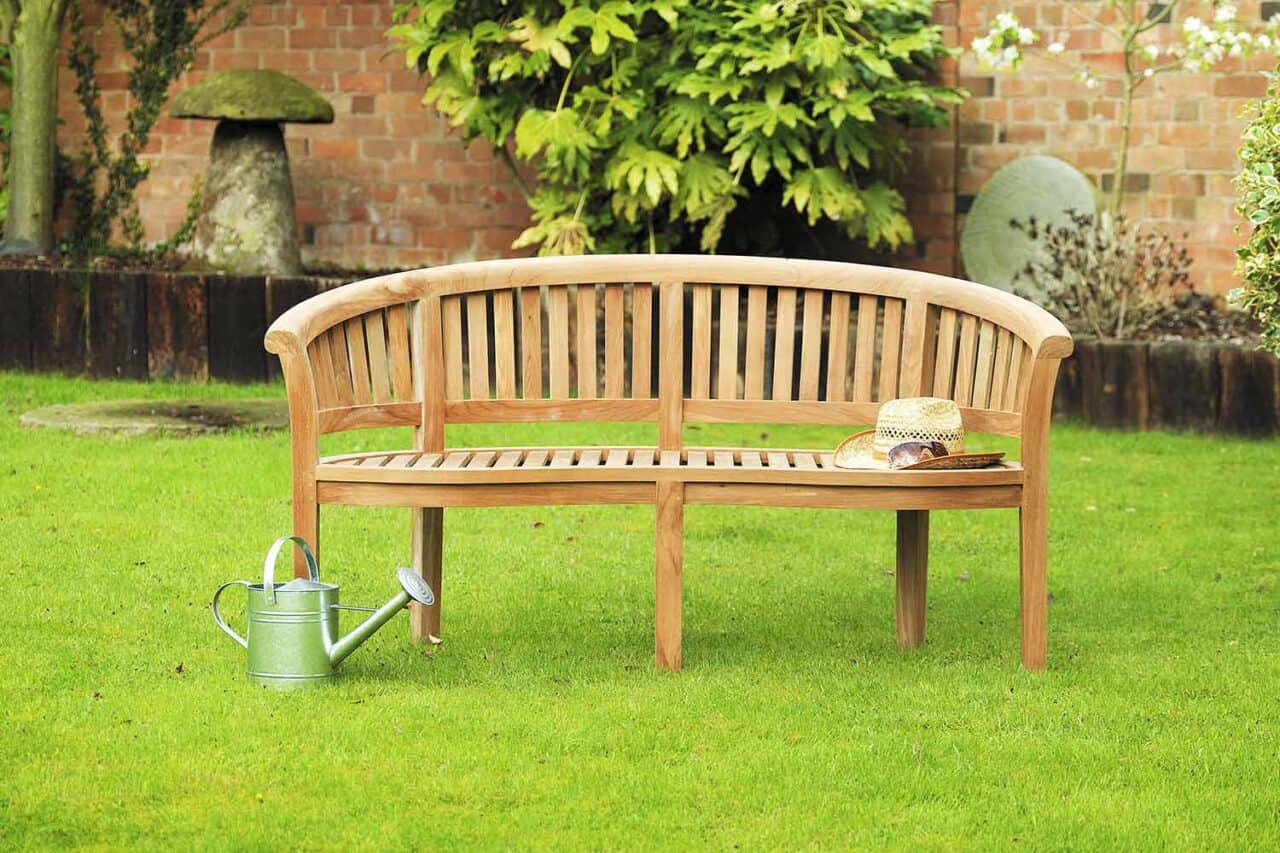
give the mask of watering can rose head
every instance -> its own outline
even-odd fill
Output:
[[[435,603],[434,593],[420,576],[405,568],[396,573],[402,590],[378,609],[339,605],[339,586],[320,582],[317,563],[308,544],[298,536],[287,536],[275,541],[264,560],[262,584],[234,580],[219,587],[212,600],[213,618],[220,628],[248,651],[248,670],[251,680],[270,687],[308,687],[333,677],[336,666],[412,600],[427,606]],[[219,597],[229,586],[245,586],[248,595],[246,637],[236,633],[224,620],[218,608]],[[309,575],[281,584],[273,583],[274,566],[283,547],[292,542],[303,552]],[[344,636],[340,636],[338,610],[367,610],[371,615]]]

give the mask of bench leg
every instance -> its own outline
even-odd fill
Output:
[[[896,629],[898,644],[902,647],[917,647],[925,642],[929,529],[929,514],[927,510],[897,511],[896,588]]]
[[[679,671],[682,663],[682,585],[684,484],[659,481],[657,485],[655,611],[655,654],[657,669]]]
[[[321,558],[319,535],[320,508],[314,499],[314,491],[306,493],[295,492],[293,510],[293,534],[305,540],[311,548],[317,561]],[[303,578],[308,577],[308,569],[305,558],[299,548],[292,548],[293,556],[294,577]]]
[[[412,509],[412,550],[413,568],[424,580],[435,594],[435,603],[430,606],[424,606],[415,602],[411,603],[411,638],[413,642],[438,641],[440,636],[440,621],[442,566],[443,522],[443,509],[438,507]]]
[[[1048,599],[1047,574],[1047,502],[1031,500],[1024,503],[1020,510],[1020,582],[1022,663],[1024,668],[1034,671],[1043,670],[1047,662],[1047,621]]]

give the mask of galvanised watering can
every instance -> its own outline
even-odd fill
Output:
[[[333,678],[336,666],[412,599],[426,606],[435,603],[434,593],[419,575],[406,568],[396,573],[403,590],[380,608],[340,606],[338,586],[319,582],[317,562],[304,539],[288,535],[276,541],[265,556],[262,584],[234,580],[220,586],[212,597],[213,620],[229,636],[248,650],[248,676],[256,683],[275,688],[306,688]],[[218,608],[219,597],[229,586],[240,585],[247,588],[247,637],[240,636],[223,619]],[[303,553],[309,575],[280,585],[273,582],[274,567],[282,548],[292,541]],[[347,635],[339,638],[338,610],[371,611],[371,615]]]

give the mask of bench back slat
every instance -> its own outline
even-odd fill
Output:
[[[467,294],[465,308],[467,336],[467,359],[466,370],[470,395],[474,399],[486,399],[489,395],[489,346],[487,294],[482,292]]]
[[[826,395],[828,401],[838,402],[847,400],[846,380],[848,375],[850,332],[850,318],[851,298],[849,293],[836,291],[831,294],[830,308]]]
[[[902,384],[902,375],[901,367],[903,347],[905,302],[901,299],[884,298],[880,334],[880,345],[876,402],[882,402],[904,396],[898,392]],[[867,353],[869,363],[875,361],[875,352],[872,350]]]
[[[406,304],[390,306],[386,313],[388,352],[391,370],[391,386],[396,400],[405,401],[415,399],[411,337],[412,312]]]
[[[313,367],[313,379],[318,408],[330,408],[337,404],[338,399],[335,379],[333,374],[332,359],[329,349],[330,334],[326,332],[318,336],[308,347],[308,359]]]
[[[371,381],[373,402],[386,403],[393,401],[391,386],[391,372],[383,311],[372,311],[364,316],[365,329],[364,334]]]
[[[631,289],[632,320],[631,397],[638,399],[651,399],[656,397],[653,381],[653,333],[655,328],[654,315],[655,300],[653,285],[636,282]]]
[[[796,307],[797,290],[793,287],[778,287],[776,294],[776,300],[772,389],[771,400],[788,400],[792,398],[794,384],[793,363],[795,343]]]
[[[861,294],[858,299],[857,312],[857,330],[854,347],[854,367],[851,399],[855,402],[870,402],[872,398],[873,381],[876,363],[876,335],[878,312],[878,301],[875,295]]]
[[[738,399],[740,393],[739,380],[739,338],[740,306],[739,286],[727,285],[720,288],[719,295],[719,333],[717,359],[716,398],[724,400]]]
[[[979,320],[972,315],[964,314],[961,320],[961,327],[959,339],[954,388],[950,396],[961,406],[970,406],[972,399],[976,348]]]
[[[351,382],[356,405],[366,405],[372,403],[371,383],[364,329],[363,315],[347,320],[346,327],[346,351],[345,356],[349,361]]]
[[[683,360],[684,314],[683,282],[664,282],[657,286],[659,293],[659,367],[658,371],[659,391],[659,450],[678,450],[682,447],[683,403],[682,364]]]
[[[979,326],[974,385],[971,398],[971,406],[978,408],[987,408],[989,399],[994,361],[994,351],[996,327],[990,321],[982,320]]]
[[[625,288],[620,284],[609,284],[604,286],[604,361],[605,365],[603,394],[606,399],[621,399],[626,397],[625,328]]]
[[[696,399],[709,399],[710,389],[712,362],[711,358],[713,337],[712,322],[712,286],[705,284],[693,284],[692,289],[692,314],[689,328],[690,344],[690,383],[689,396]]]
[[[954,374],[958,326],[957,311],[947,308],[941,308],[939,313],[934,350],[934,369],[932,383],[932,393],[936,396],[947,398],[952,394],[954,386]]]
[[[521,291],[521,364],[522,398],[527,399],[541,399],[543,395],[543,362],[544,340],[542,322],[542,296],[541,289],[537,287],[523,287]]]
[[[798,395],[800,400],[817,400],[819,396],[820,361],[822,352],[824,321],[824,291],[816,289],[806,289],[804,293],[799,388]]]
[[[493,291],[493,329],[492,338],[494,349],[494,386],[496,397],[503,399],[516,399],[516,330],[513,302],[513,291]]]
[[[747,321],[746,344],[744,356],[744,400],[764,400],[764,379],[766,364],[766,345],[768,305],[768,288],[763,286],[752,286],[748,288],[747,305]]]
[[[569,399],[570,354],[569,345],[570,338],[568,301],[569,295],[567,285],[547,288],[547,322],[549,333],[549,369],[550,373],[549,396],[553,399]]]
[[[462,350],[462,306],[461,297],[443,297],[440,301],[443,355],[445,379],[445,396],[451,399],[463,397],[464,380]]]
[[[597,293],[595,284],[578,284],[577,289],[577,351],[573,359],[577,380],[578,399],[595,399],[598,395],[597,310]]]

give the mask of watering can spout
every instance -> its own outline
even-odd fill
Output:
[[[434,604],[435,598],[434,593],[421,577],[409,569],[401,568],[397,573],[397,578],[403,588],[397,595],[378,609],[346,635],[333,644],[329,650],[330,661],[333,665],[337,665],[394,616],[412,599],[426,606]]]

